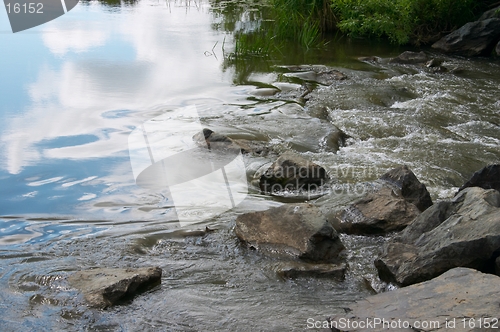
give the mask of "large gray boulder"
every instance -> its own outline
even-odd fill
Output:
[[[336,263],[342,260],[339,254],[345,249],[336,232],[317,207],[309,204],[301,204],[291,204],[273,208],[265,211],[246,213],[237,217],[235,231],[238,238],[251,247],[265,251],[298,258],[315,262],[321,262]]]
[[[306,194],[311,191],[318,191],[321,187],[325,185],[329,178],[325,169],[321,166],[293,152],[287,151],[280,156],[264,173],[260,175],[259,184],[261,190],[265,193],[271,194],[287,192],[297,192],[297,195]]]
[[[498,320],[498,315],[500,311],[500,277],[465,268],[455,268],[434,279],[397,290],[371,296],[356,303],[345,317],[338,316],[332,317],[325,321],[324,326],[328,326],[333,331],[384,331],[388,330],[401,331],[489,331],[486,325],[500,327]],[[347,318],[350,322],[349,327],[340,324],[347,325]],[[481,318],[481,329],[478,325]]]
[[[459,29],[454,31],[441,39],[432,45],[432,48],[436,49],[445,53],[457,54],[467,56],[476,56],[485,54],[491,51],[495,47],[495,43],[500,39],[500,18],[491,18],[485,20],[473,22],[469,22]]]
[[[420,215],[399,235],[385,245],[383,249],[383,254],[375,262],[381,279],[390,282],[405,286],[430,279],[454,267],[468,267],[486,271],[494,271],[494,261],[500,254],[500,192],[491,189],[487,190],[476,187],[471,187],[463,190],[450,201],[441,202],[432,206]]]
[[[425,186],[421,183],[407,166],[403,166],[392,170],[383,175],[377,184],[380,188],[374,192],[368,194],[346,208],[331,220],[333,226],[340,232],[351,234],[363,234],[367,235],[378,234],[383,234],[402,230],[408,225],[419,215],[421,210],[428,208],[432,203],[431,197]]]
[[[495,189],[500,191],[500,164],[494,164],[485,167],[482,169],[474,173],[470,179],[458,190],[460,191],[469,187],[480,187],[486,189]]]
[[[135,295],[137,293],[161,282],[162,269],[158,267],[149,267],[134,269],[130,268],[126,269],[100,268],[76,272],[69,277],[68,280],[71,286],[81,291],[90,306],[95,307],[104,308],[115,304],[121,300]]]

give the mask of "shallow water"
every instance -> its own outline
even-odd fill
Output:
[[[500,62],[484,59],[470,60],[445,56],[444,66],[462,71],[435,74],[422,67],[358,61],[359,56],[376,55],[386,59],[402,51],[379,43],[334,40],[323,50],[284,52],[283,58],[249,58],[236,62],[228,60],[234,41],[231,33],[236,29],[252,29],[258,5],[223,2],[142,1],[114,6],[93,1],[81,3],[69,13],[45,25],[12,35],[5,12],[0,11],[0,94],[0,233],[0,324],[2,331],[27,330],[83,330],[254,331],[305,330],[307,318],[321,319],[340,314],[354,301],[372,293],[367,285],[378,286],[372,261],[383,239],[343,236],[350,263],[346,281],[308,278],[282,280],[275,273],[279,261],[241,247],[232,230],[236,214],[278,205],[284,198],[263,196],[251,184],[246,199],[234,209],[210,218],[203,202],[192,210],[199,223],[190,225],[186,230],[213,228],[217,231],[193,236],[181,229],[168,188],[151,190],[136,185],[130,158],[130,134],[149,120],[174,113],[183,107],[196,106],[202,125],[233,137],[269,141],[277,152],[291,148],[326,167],[341,190],[317,201],[331,209],[341,208],[365,190],[356,184],[374,180],[391,168],[406,163],[427,186],[434,200],[450,197],[473,171],[500,159]],[[158,265],[163,269],[162,284],[124,305],[103,311],[87,309],[77,292],[64,279],[73,271],[101,266],[120,267]],[[291,66],[312,64],[325,65],[347,74],[348,79],[334,82],[331,86],[321,85]],[[243,157],[249,177],[272,158],[247,156]],[[345,146],[339,148],[328,138],[340,128],[350,136]],[[315,89],[302,100],[297,93],[307,83]]]

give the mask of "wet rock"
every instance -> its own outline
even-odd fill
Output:
[[[499,55],[500,57],[500,42],[498,42],[496,46],[495,51],[498,57]]]
[[[457,54],[465,56],[476,56],[486,54],[491,51],[500,37],[500,18],[490,18],[490,19],[468,23],[459,29],[444,37],[432,45],[433,48],[445,53]]]
[[[239,147],[233,140],[226,136],[215,132],[205,127],[202,131],[193,136],[195,143],[201,147],[205,147],[211,150],[232,149],[239,149]]]
[[[224,135],[214,132],[208,128],[204,128],[201,132],[193,136],[193,139],[198,146],[206,148],[210,150],[227,150],[236,151],[240,150],[244,155],[249,153],[264,156],[268,154],[270,150],[269,147],[267,147],[265,142],[257,141],[253,141],[242,139],[232,139]]]
[[[265,211],[246,213],[237,217],[235,231],[238,238],[251,247],[268,252],[295,257],[309,261],[318,262],[338,263],[342,258],[338,255],[345,249],[336,232],[317,207],[307,204],[291,204],[269,209]]]
[[[425,63],[425,66],[429,68],[440,67],[443,62],[443,60],[441,59],[437,59],[435,58],[430,60]]]
[[[358,60],[364,62],[372,62],[376,63],[380,62],[381,58],[374,56],[367,56],[365,57],[359,57]]]
[[[312,277],[320,277],[331,278],[339,280],[344,280],[345,276],[346,268],[346,264],[316,264],[304,262],[286,262],[278,265],[276,269],[277,274],[282,277],[285,278]]]
[[[339,213],[336,217],[331,219],[332,224],[337,231],[350,234],[363,234],[367,235],[380,234],[402,230],[408,225],[420,214],[420,210],[424,210],[433,203],[425,186],[421,183],[407,166],[402,166],[388,172],[381,177],[376,190],[355,202]]]
[[[375,193],[370,193],[345,209],[332,222],[333,226],[340,232],[351,234],[357,234],[374,235],[397,231],[404,229],[419,213],[418,209],[414,204],[407,202],[400,193],[389,187],[383,187]]]
[[[280,156],[260,177],[259,182],[260,189],[265,193],[281,193],[286,191],[290,192],[294,191],[303,192],[309,192],[317,190],[327,182],[329,178],[325,169],[321,166],[292,152],[288,151]]]
[[[390,60],[389,63],[404,64],[421,64],[427,62],[429,59],[425,53],[423,51],[419,52],[406,51],[404,52],[398,56]]]
[[[480,187],[486,189],[495,189],[500,191],[500,164],[493,164],[495,165],[490,165],[474,173],[470,179],[458,190],[461,191],[469,187]]]
[[[158,267],[147,267],[149,268],[124,269],[100,268],[76,272],[68,278],[70,285],[83,293],[86,300],[90,306],[104,308],[115,304],[121,300],[133,296],[139,292],[159,283],[161,280],[162,270]]]
[[[486,271],[494,270],[493,262],[500,253],[500,192],[491,189],[487,190],[477,187],[465,188],[450,201],[441,202],[430,207],[415,219],[400,235],[384,245],[383,254],[375,262],[381,279],[388,282],[394,282],[403,286],[431,279],[446,271],[455,267],[468,267]]]
[[[339,81],[347,79],[347,76],[343,73],[335,69],[324,66],[301,66],[299,67],[287,67],[287,69],[292,70],[292,73],[286,73],[285,76],[288,77],[298,78],[305,81],[313,82],[318,83],[324,85],[330,85],[337,81]]]
[[[478,331],[478,320],[487,317],[491,324],[491,319],[498,319],[500,300],[498,296],[500,289],[500,277],[465,268],[455,268],[434,279],[407,287],[371,296],[358,302],[351,307],[351,311],[344,317],[337,316],[329,319],[333,331],[339,328],[343,331],[379,331],[391,329],[399,331]],[[375,325],[358,327],[351,324],[350,328],[343,328],[339,325],[341,317],[352,322],[362,322],[379,323]]]
[[[394,169],[384,174],[380,179],[396,186],[400,190],[402,195],[407,201],[416,205],[422,212],[433,204],[429,193],[426,188],[426,186],[419,181],[411,170],[405,165]]]
[[[479,19],[477,20],[480,21],[481,21],[493,18],[500,18],[500,6],[495,8],[494,8],[483,13]]]

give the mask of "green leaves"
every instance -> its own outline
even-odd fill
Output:
[[[395,44],[405,44],[411,42],[415,44],[425,43],[438,36],[440,32],[445,32],[461,25],[473,19],[474,0],[332,0],[332,7],[339,20],[337,27],[343,32],[356,37],[386,37]]]

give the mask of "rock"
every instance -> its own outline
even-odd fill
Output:
[[[490,18],[490,19],[468,23],[459,29],[454,31],[441,39],[432,45],[432,48],[436,49],[445,53],[459,54],[465,56],[476,56],[486,54],[491,51],[500,37],[500,18]]]
[[[480,21],[481,21],[493,18],[500,18],[500,6],[498,7],[497,7],[487,11],[481,15],[481,17],[477,20]]]
[[[420,183],[412,171],[405,164],[404,166],[396,168],[384,174],[380,179],[396,186],[400,190],[402,195],[407,201],[416,205],[422,212],[433,204],[429,193],[424,184]]]
[[[302,262],[284,262],[286,263],[281,263],[277,266],[276,271],[278,275],[284,278],[312,277],[323,277],[336,279],[341,281],[345,279],[346,265],[344,264],[317,264]]]
[[[490,165],[474,173],[470,179],[458,190],[461,191],[469,187],[480,187],[486,189],[495,189],[500,191],[500,164],[493,164],[495,165]]]
[[[497,258],[495,262],[495,272],[499,277],[500,275],[500,256],[498,257]]]
[[[76,272],[68,278],[70,285],[83,293],[86,300],[90,306],[104,308],[115,304],[123,299],[136,294],[140,291],[157,284],[161,281],[162,270],[158,267],[149,267],[134,269],[131,268],[125,269],[99,268]]]
[[[328,319],[333,332],[337,328],[343,331],[380,331],[384,330],[407,331],[479,331],[479,319],[483,322],[495,323],[498,318],[500,299],[498,295],[500,291],[500,277],[465,268],[455,268],[434,279],[404,288],[371,296],[358,302],[351,307],[351,311],[344,317],[340,316]],[[351,323],[350,328],[339,325],[348,319]],[[358,323],[369,323],[373,325],[362,325]]]
[[[450,269],[457,267],[468,267],[486,271],[494,271],[494,261],[500,254],[500,192],[491,189],[487,190],[476,187],[464,189],[450,201],[441,202],[432,206],[416,218],[400,235],[384,245],[382,255],[375,262],[381,279],[388,282],[394,282],[403,286],[431,279]]]
[[[329,179],[326,170],[322,167],[292,152],[288,151],[280,156],[262,175],[258,175],[260,189],[265,193],[271,194],[295,191],[307,193],[318,189],[326,183]]]
[[[257,141],[253,141],[242,139],[232,139],[224,135],[215,132],[205,127],[201,132],[193,136],[193,139],[198,146],[212,150],[223,150],[236,151],[240,150],[244,154],[250,153],[259,155],[264,156],[268,154],[270,150],[265,144],[265,142]]]
[[[307,204],[292,204],[269,209],[265,211],[246,213],[237,217],[236,222],[235,233],[239,239],[254,248],[294,257],[314,262],[338,263],[341,259],[338,255],[345,249],[336,232],[317,207]]]
[[[429,68],[440,67],[444,60],[440,59],[433,58],[425,63],[425,66]]]
[[[498,42],[496,46],[495,51],[498,57],[499,55],[500,57],[500,42]]]
[[[407,166],[402,166],[388,172],[381,177],[378,184],[379,188],[374,192],[368,194],[343,210],[336,217],[331,219],[332,224],[337,231],[352,234],[363,234],[367,235],[380,234],[402,230],[408,225],[419,215],[421,211],[432,205],[432,201],[426,187],[421,183]]]
[[[364,62],[372,62],[376,63],[380,61],[382,59],[376,56],[367,56],[365,57],[358,57],[358,60]]]
[[[423,51],[419,52],[406,51],[404,52],[398,56],[390,60],[389,63],[404,64],[418,64],[427,62],[429,59],[425,53]]]
[[[413,204],[405,200],[401,194],[388,187],[382,187],[381,189],[362,198],[342,211],[336,219],[333,219],[332,224],[337,231],[349,234],[360,234],[369,235],[384,234],[390,232],[399,231],[403,229],[415,219],[420,213],[417,207]]]

